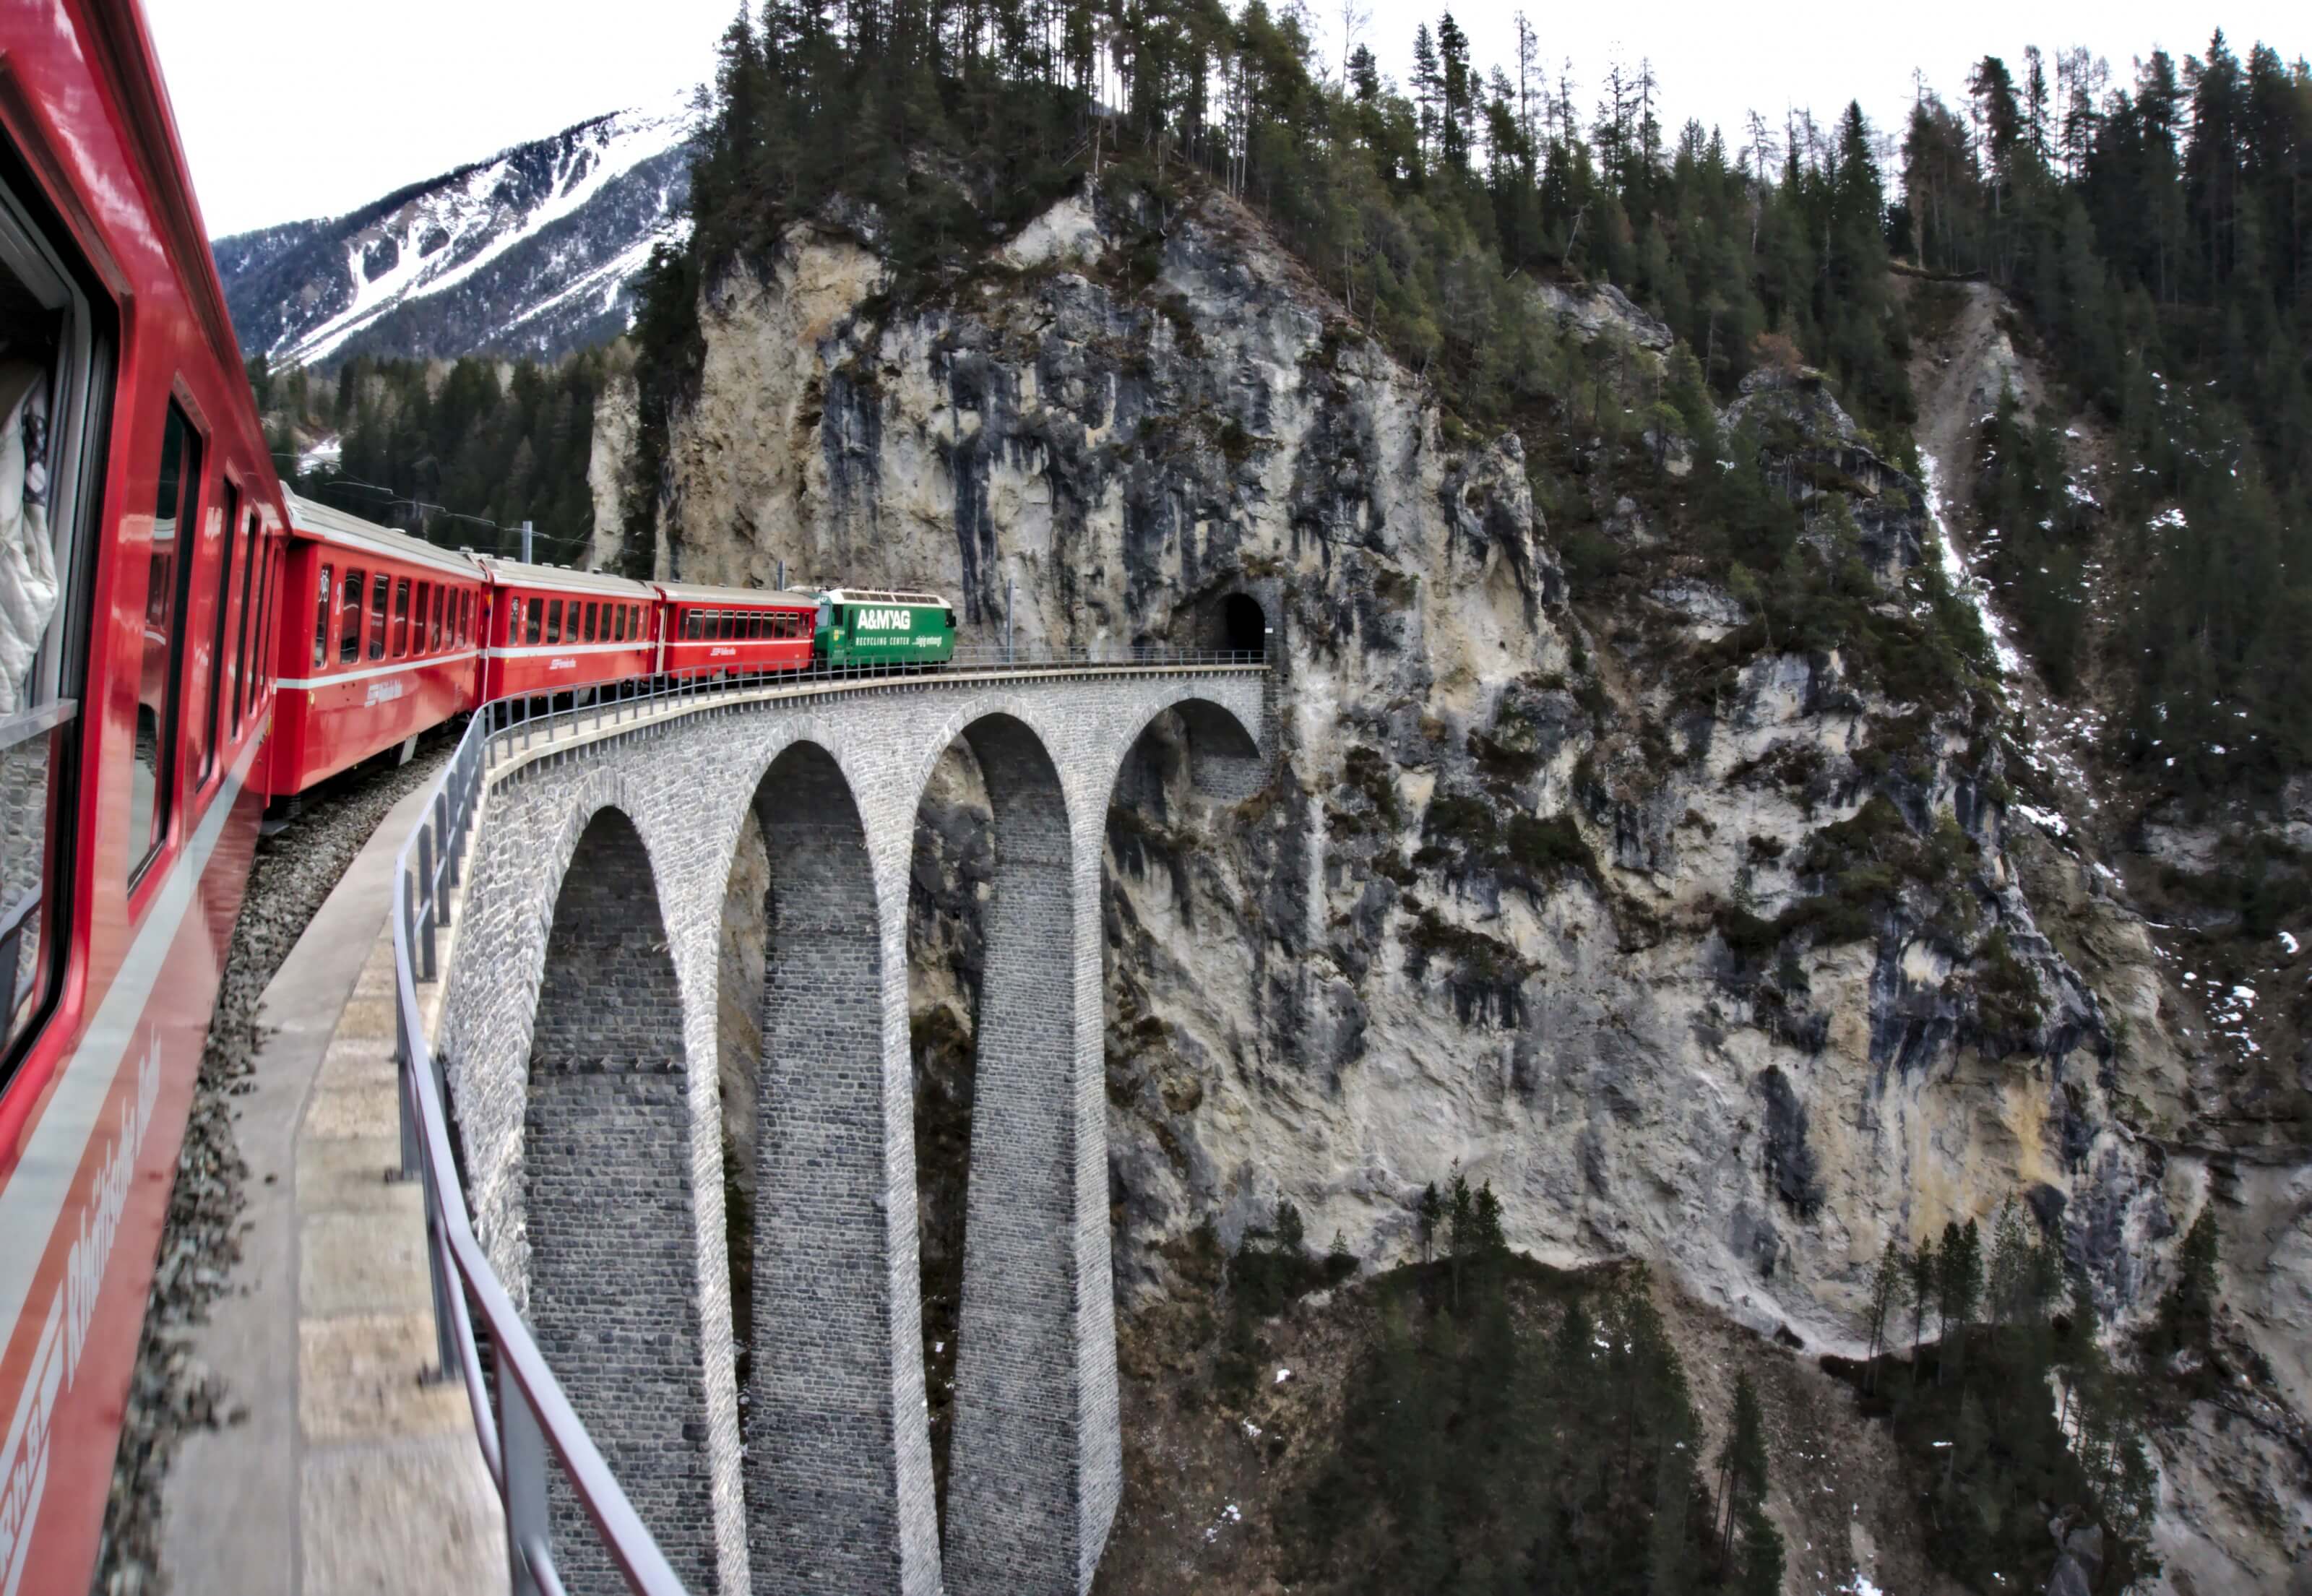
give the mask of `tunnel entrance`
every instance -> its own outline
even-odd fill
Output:
[[[1222,648],[1234,653],[1258,653],[1265,652],[1267,639],[1267,627],[1262,605],[1248,593],[1230,593],[1224,601],[1222,617]]]

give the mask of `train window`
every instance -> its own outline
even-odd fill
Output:
[[[148,574],[131,776],[131,835],[135,863],[129,875],[133,881],[159,851],[170,824],[180,701],[181,632],[194,552],[190,540],[197,535],[197,496],[201,452],[198,434],[173,401],[167,408],[153,518],[147,557]]]
[[[522,599],[516,595],[509,600],[504,641],[510,645],[521,642],[525,606]]]
[[[527,643],[534,645],[540,641],[546,611],[545,601],[531,597],[527,602],[527,617],[524,638]]]
[[[561,643],[563,636],[563,601],[559,600],[548,601],[546,623],[546,640],[550,645]]]
[[[251,511],[246,522],[234,667],[232,680],[232,726],[236,736],[241,730],[247,697],[249,638],[251,618],[258,601],[255,587],[259,569],[258,562],[260,524],[255,511]]]
[[[443,609],[447,590],[436,583],[434,587],[428,629],[429,651],[439,652],[443,645]]]
[[[423,655],[426,651],[426,618],[431,595],[431,583],[421,580],[415,583],[413,611],[415,619],[410,636],[409,653],[414,655]]]
[[[599,608],[597,604],[590,602],[583,606],[582,628],[582,641],[589,643],[596,642],[596,631]],[[579,624],[574,615],[578,606],[574,605],[574,632],[579,631]]]
[[[461,644],[472,641],[473,594],[469,592],[460,594],[460,633]]]
[[[223,729],[223,693],[226,673],[226,646],[234,548],[240,514],[240,495],[235,486],[229,481],[223,484],[223,512],[213,600],[212,645],[206,664],[207,699],[204,719],[196,734],[205,740],[197,767],[200,780],[206,782],[215,770],[217,744]]]
[[[339,663],[352,663],[359,658],[362,635],[362,609],[366,583],[366,574],[357,569],[347,571],[344,580],[339,599],[340,629]]]
[[[327,665],[333,571],[331,566],[324,563],[320,569],[312,666],[318,672]]]
[[[373,574],[371,580],[368,631],[368,657],[372,660],[385,658],[388,641],[389,601],[392,583],[390,574],[381,572]]]
[[[36,186],[22,180],[13,145],[0,140],[0,1088],[7,1083],[18,1049],[50,1012],[66,968],[76,815],[82,812],[83,715],[88,650],[111,635],[92,618],[113,345],[108,302],[77,259],[52,242],[70,234],[39,203]],[[143,505],[114,506],[111,522]]]
[[[407,577],[396,580],[394,593],[394,620],[391,642],[393,658],[405,657],[408,652],[408,620],[410,603],[410,582]]]

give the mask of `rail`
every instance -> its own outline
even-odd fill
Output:
[[[933,671],[864,666],[788,671],[702,671],[609,684],[588,695],[500,699],[477,707],[396,862],[392,926],[403,1177],[421,1181],[441,1376],[463,1381],[487,1472],[503,1504],[512,1596],[563,1596],[550,1550],[547,1499],[549,1467],[557,1464],[629,1589],[642,1596],[683,1596],[684,1589],[586,1431],[483,1250],[468,1211],[451,1141],[446,1071],[433,1049],[416,987],[439,978],[437,951],[486,785],[499,766],[537,752],[642,729],[697,710],[820,694],[921,690],[975,680],[1265,668],[1264,651],[1069,650],[1023,654],[1003,647],[963,649]],[[477,1314],[495,1354],[495,1392],[478,1354]]]

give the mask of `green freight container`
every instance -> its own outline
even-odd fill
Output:
[[[813,654],[821,662],[836,666],[924,666],[946,663],[954,653],[956,624],[953,609],[944,599],[927,593],[838,589],[819,592]]]

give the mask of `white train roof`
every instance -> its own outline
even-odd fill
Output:
[[[293,533],[368,555],[398,558],[445,569],[477,580],[482,567],[474,558],[283,489]]]
[[[885,590],[847,589],[837,588],[824,591],[819,596],[833,603],[871,603],[952,608],[948,600],[939,595],[926,592]]]
[[[780,604],[791,607],[812,607],[819,601],[816,592],[791,589],[782,590],[743,589],[661,581],[652,583],[669,599],[689,603],[746,605]]]
[[[612,595],[647,601],[655,596],[652,584],[600,573],[530,564],[485,556],[477,557],[479,564],[496,585],[529,590],[572,592],[592,595]]]

